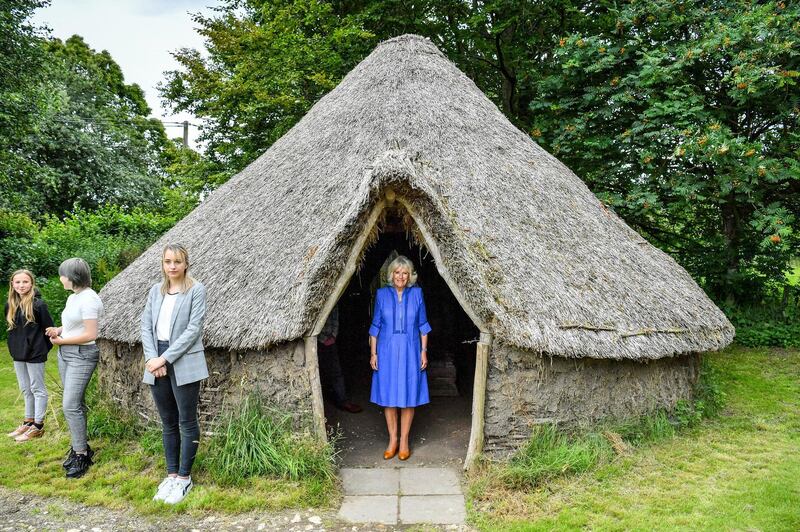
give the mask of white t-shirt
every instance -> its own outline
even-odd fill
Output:
[[[164,294],[162,304],[159,313],[157,323],[157,339],[160,341],[169,341],[170,337],[172,316],[177,298],[177,293],[175,294]]]
[[[66,305],[61,315],[62,327],[61,337],[65,339],[83,334],[85,331],[83,320],[99,319],[103,312],[103,305],[101,300],[95,291],[90,288],[85,288],[79,292],[70,295],[67,300]],[[90,341],[81,345],[88,345],[95,344],[95,341]]]

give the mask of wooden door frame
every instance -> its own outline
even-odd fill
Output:
[[[383,211],[397,202],[409,213],[423,238],[427,250],[433,255],[437,270],[466,314],[480,331],[480,338],[476,350],[476,363],[471,420],[471,433],[465,461],[465,469],[470,467],[483,448],[486,386],[488,371],[488,360],[491,349],[492,335],[486,325],[472,309],[444,266],[441,253],[437,244],[423,220],[410,201],[396,195],[393,189],[387,189],[382,197],[372,209],[363,228],[351,250],[344,267],[310,332],[305,338],[305,357],[312,395],[312,405],[315,435],[322,441],[326,441],[325,420],[317,350],[317,339],[328,317],[344,292],[357,268],[361,256],[372,232],[375,228]]]

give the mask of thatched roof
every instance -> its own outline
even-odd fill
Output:
[[[652,246],[600,203],[579,178],[515,127],[477,87],[427,39],[408,34],[382,43],[333,90],[316,104],[300,122],[251,165],[224,185],[102,289],[107,315],[101,326],[101,337],[131,343],[139,341],[138,322],[149,284],[158,279],[160,251],[166,242],[181,242],[191,250],[192,273],[208,287],[208,310],[204,336],[207,345],[236,349],[258,348],[308,335],[371,210],[389,186],[415,206],[442,254],[442,264],[468,304],[499,341],[525,349],[568,357],[648,359],[722,348],[732,340],[733,326],[684,270],[671,257]]]

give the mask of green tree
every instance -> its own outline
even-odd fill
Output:
[[[343,2],[349,9],[358,9],[364,26],[381,40],[405,33],[413,33],[429,37],[519,128],[528,131],[532,120],[530,104],[536,97],[536,81],[552,69],[552,36],[602,27],[612,23],[607,5],[615,3],[610,1],[542,0],[492,0],[488,1],[432,0],[411,3],[400,0],[377,0],[363,3]]]
[[[372,35],[362,29],[354,17],[339,17],[329,2],[314,0],[239,0],[227,2],[212,18],[196,15],[195,20],[206,40],[208,57],[203,57],[197,50],[183,49],[174,54],[184,69],[169,73],[161,91],[162,96],[178,111],[188,111],[205,121],[200,137],[206,144],[206,154],[213,163],[221,163],[232,173],[243,168],[293,126],[321,96],[330,91],[347,72],[364,56],[374,43]]]
[[[552,35],[608,23],[607,1],[581,2],[570,0],[496,0],[488,2],[465,2],[461,0],[424,0],[416,3],[397,0],[228,0],[213,17],[194,17],[207,41],[208,57],[195,50],[184,49],[175,54],[183,68],[169,73],[160,93],[178,111],[189,111],[204,120],[203,138],[207,143],[207,156],[236,172],[254,159],[297,122],[318,99],[334,87],[381,40],[409,32],[427,36],[474,81],[522,130],[528,130],[532,120],[530,108],[537,80],[551,64],[547,60],[552,51]]]
[[[23,140],[35,132],[40,122],[43,111],[48,105],[48,94],[39,81],[41,71],[46,59],[42,47],[45,31],[30,24],[28,20],[35,10],[44,6],[48,3],[40,0],[16,0],[0,2],[0,208],[27,209],[29,205],[24,194],[20,193],[17,185],[23,175],[30,172],[35,166],[22,149]]]
[[[179,220],[194,209],[207,194],[226,181],[230,174],[222,169],[220,165],[211,162],[196,151],[183,146],[181,141],[176,139],[169,143],[165,151],[165,175],[163,181],[162,195],[163,201],[163,214],[168,217]]]
[[[77,35],[64,42],[54,39],[46,42],[44,47],[47,57],[43,83],[53,98],[37,131],[25,139],[22,148],[37,165],[36,171],[30,172],[20,184],[27,195],[35,199],[35,215],[54,214],[61,215],[75,208],[92,209],[107,203],[129,209],[138,206],[155,206],[159,200],[162,152],[167,140],[163,127],[158,120],[148,118],[150,111],[139,86],[126,84],[121,70],[107,51],[95,52]]]
[[[800,137],[797,130],[800,117],[800,7],[797,3],[738,0],[659,0],[647,2],[626,1],[616,13],[613,28],[568,34],[556,39],[554,59],[559,68],[538,82],[539,97],[530,104],[535,117],[532,133],[537,140],[577,172],[603,200],[658,245],[672,253],[719,300],[744,302],[786,282],[784,276],[790,256],[798,254],[798,239],[795,229],[800,213]]]

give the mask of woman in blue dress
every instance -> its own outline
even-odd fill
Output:
[[[390,263],[387,272],[388,285],[377,290],[372,323],[369,331],[371,353],[370,362],[373,372],[370,401],[383,407],[389,435],[389,442],[383,459],[392,459],[397,453],[400,460],[406,460],[410,457],[409,436],[415,407],[429,402],[426,369],[428,363],[427,352],[428,334],[431,330],[427,317],[421,288],[415,286],[417,276],[412,262],[404,256],[399,256]],[[400,431],[398,440],[398,408],[400,412]]]

